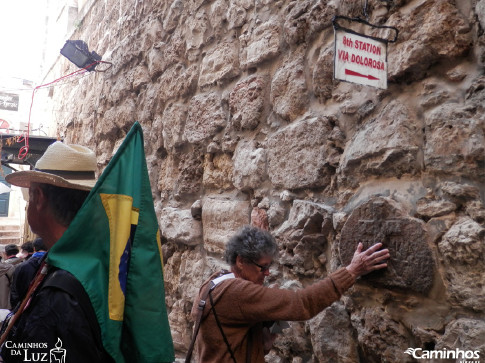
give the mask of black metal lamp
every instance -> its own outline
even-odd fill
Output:
[[[101,61],[102,57],[95,52],[94,51],[90,52],[87,45],[84,41],[80,40],[67,40],[60,52],[64,56],[77,66],[77,67],[82,68],[86,68],[87,71],[93,71],[99,62]]]

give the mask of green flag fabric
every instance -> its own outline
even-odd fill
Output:
[[[158,224],[154,208],[144,151],[143,134],[140,124],[136,122],[88,196],[84,204],[66,231],[49,252],[47,263],[70,272],[81,282],[90,298],[100,326],[103,344],[106,350],[118,363],[149,362],[174,362],[174,349],[165,304],[162,256]]]

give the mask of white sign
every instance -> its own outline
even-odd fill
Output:
[[[383,89],[387,89],[387,43],[341,30],[336,30],[335,35],[334,75],[335,79],[354,83],[371,86]]]

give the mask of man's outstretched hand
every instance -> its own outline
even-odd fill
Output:
[[[366,250],[362,252],[363,245],[360,241],[350,263],[346,268],[349,272],[355,278],[366,274],[373,271],[387,267],[387,263],[384,262],[390,258],[389,249],[384,249],[380,250],[382,243],[377,243],[373,245]]]

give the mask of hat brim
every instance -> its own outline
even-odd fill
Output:
[[[30,188],[31,182],[49,184],[60,187],[89,191],[93,188],[96,183],[96,179],[69,179],[44,172],[32,170],[27,171],[20,171],[9,174],[4,178],[7,182],[13,185],[26,188]]]

